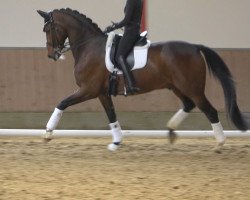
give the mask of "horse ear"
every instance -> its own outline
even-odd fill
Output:
[[[43,17],[45,22],[48,22],[50,20],[50,16],[49,13],[39,10],[37,10],[38,14],[42,17]]]

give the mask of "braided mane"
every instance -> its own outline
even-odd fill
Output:
[[[89,18],[85,15],[78,12],[78,11],[70,9],[71,8],[65,8],[67,9],[61,8],[63,9],[57,10],[57,9],[53,11],[58,11],[69,15],[71,16],[83,24],[88,26],[98,32],[102,34],[104,34],[103,32],[96,23],[95,23]]]

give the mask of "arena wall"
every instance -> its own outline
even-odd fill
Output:
[[[1,68],[0,79],[0,111],[32,111],[36,112],[52,110],[62,99],[77,90],[73,75],[73,67],[74,63],[70,53],[66,54],[66,60],[55,62],[46,58],[47,54],[46,49],[42,48],[12,49],[0,49],[0,64]],[[152,93],[131,97],[118,97],[114,98],[117,110],[126,111],[174,111],[180,107],[180,103],[170,90],[161,90]],[[250,111],[249,99],[250,95],[248,92],[250,84],[249,78],[250,70],[250,51],[246,50],[218,50],[217,51],[223,58],[228,65],[235,79],[237,88],[239,104],[243,111]],[[216,106],[219,110],[224,111],[224,103],[223,94],[220,86],[218,82],[208,76],[207,85],[207,94],[209,98]],[[102,108],[97,100],[90,100],[90,101],[68,109],[74,111],[102,111]]]

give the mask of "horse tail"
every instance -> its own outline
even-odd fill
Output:
[[[246,121],[241,113],[237,104],[237,99],[235,85],[233,78],[229,69],[225,63],[222,59],[216,52],[209,48],[201,45],[197,45],[202,55],[205,59],[208,68],[210,73],[212,72],[213,75],[218,79],[222,86],[225,98],[225,100],[227,112],[234,125],[240,130],[245,132],[248,128],[247,122]]]

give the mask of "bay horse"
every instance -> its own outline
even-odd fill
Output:
[[[247,121],[245,120],[238,107],[235,86],[232,76],[228,68],[220,56],[213,50],[205,46],[178,41],[152,43],[148,51],[148,58],[146,66],[144,68],[133,71],[137,86],[140,90],[138,94],[144,93],[159,89],[171,89],[184,105],[168,122],[167,127],[171,144],[175,141],[176,135],[175,131],[181,123],[196,106],[204,113],[210,122],[217,142],[217,146],[222,146],[225,141],[225,137],[223,133],[223,128],[219,120],[217,111],[208,100],[204,93],[206,80],[206,67],[218,79],[223,89],[227,111],[229,117],[238,130],[244,131],[248,129]],[[65,109],[73,105],[98,97],[109,119],[112,138],[112,143],[108,145],[108,150],[116,150],[122,142],[122,130],[117,118],[114,106],[110,95],[108,95],[109,79],[110,72],[105,68],[105,47],[107,40],[107,35],[89,18],[77,11],[68,9],[56,9],[50,12],[37,11],[44,19],[44,32],[46,33],[48,57],[57,61],[61,55],[65,46],[65,42],[67,38],[75,61],[74,72],[76,83],[79,87],[78,91],[63,100],[57,105],[46,126],[46,131],[43,136],[44,140],[48,141],[52,138],[53,130],[55,130]],[[119,96],[124,94],[124,78],[119,74],[118,91]]]

